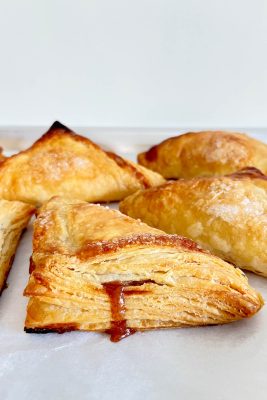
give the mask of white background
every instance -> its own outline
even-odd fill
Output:
[[[196,126],[229,127],[262,127],[267,125],[267,0],[261,0],[98,0],[23,0],[0,0],[0,125],[40,125],[49,126],[56,118],[72,126],[192,127]]]

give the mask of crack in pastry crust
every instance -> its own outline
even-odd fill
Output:
[[[102,206],[56,197],[51,200],[40,209],[34,225],[33,251],[31,265],[31,275],[24,294],[30,297],[25,324],[25,331],[30,332],[77,330],[111,331],[114,321],[128,331],[159,328],[193,326],[226,323],[251,316],[259,310],[263,303],[261,296],[248,285],[247,279],[241,271],[207,252],[203,251],[191,241],[175,235],[168,235],[141,222],[125,216],[119,212]],[[110,296],[107,292],[107,287],[115,282],[123,287],[123,318],[115,318],[111,308]]]

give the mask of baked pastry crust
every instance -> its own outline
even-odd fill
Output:
[[[22,233],[25,228],[26,228],[30,218],[34,211],[34,207],[30,205],[21,202],[13,201],[0,200],[0,222],[1,226],[0,233],[0,243],[1,247],[0,258],[0,295],[5,287],[6,282],[14,257],[17,246]]]
[[[238,269],[201,249],[191,240],[175,235],[169,235],[111,209],[97,205],[55,197],[42,207],[34,224],[33,251],[31,265],[31,275],[24,294],[30,297],[24,329],[28,332],[62,332],[72,330],[109,331],[113,334],[117,324],[124,328],[124,336],[120,333],[117,340],[135,330],[217,324],[222,324],[252,316],[260,309],[263,303],[261,296],[249,286],[246,276]],[[116,296],[114,312],[114,299],[111,293]]]
[[[169,233],[181,234],[194,240],[202,246],[215,254],[241,268],[249,270],[267,277],[267,177],[255,168],[247,168],[236,173],[221,177],[203,177],[186,180],[182,179],[168,183],[157,188],[137,192],[120,203],[120,210],[131,217],[138,218],[152,226],[159,228]]]
[[[75,198],[92,202],[119,200],[141,188],[145,188],[160,184],[165,180],[160,175],[134,163],[126,160],[112,153],[106,152],[87,138],[77,135],[59,122],[55,122],[46,134],[45,134],[27,150],[19,153],[5,160],[0,166],[0,197],[9,200],[18,200],[39,205],[48,200],[55,195],[63,195],[70,198]]]
[[[244,134],[219,131],[205,131],[201,132],[192,132],[168,139],[157,145],[145,152],[138,155],[138,162],[144,166],[158,172],[167,179],[190,178],[200,176],[218,176],[228,174],[249,166],[255,167],[267,174],[267,145]]]
[[[2,151],[3,153],[3,149],[4,148],[0,147],[0,164],[7,158],[3,155]]]

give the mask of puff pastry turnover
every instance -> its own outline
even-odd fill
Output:
[[[16,249],[21,235],[23,231],[26,227],[30,218],[34,211],[34,207],[28,204],[25,204],[21,202],[13,201],[0,200],[0,244],[1,248],[0,259],[0,295],[5,287],[6,280],[13,261]]]
[[[113,201],[121,199],[139,189],[161,184],[164,180],[160,175],[119,157],[112,153],[106,152],[87,138],[77,135],[59,122],[55,122],[46,134],[39,139],[32,147],[9,158],[0,164],[0,197],[9,200],[18,200],[39,205],[55,195],[63,195],[70,198],[75,198],[92,202],[99,201]]]
[[[34,224],[33,251],[31,265],[31,275],[24,294],[30,297],[25,325],[26,332],[40,332],[77,330],[106,331],[111,333],[113,342],[125,337],[135,330],[217,324],[222,324],[252,316],[260,309],[263,303],[261,296],[248,285],[247,279],[242,272],[218,258],[202,250],[193,241],[174,235],[169,235],[113,210],[97,205],[66,200],[56,197],[42,207]]]
[[[148,151],[138,155],[138,159],[139,163],[146,167],[158,172],[166,178],[189,178],[199,176],[209,176],[214,175],[218,176],[231,173],[248,166],[256,167],[267,174],[267,145],[244,134],[219,131],[204,131],[196,133],[189,133],[168,139],[153,147]]]
[[[267,177],[255,168],[248,168],[228,176],[219,177],[195,178],[189,180],[180,180],[168,183],[154,190],[140,191],[124,200],[120,205],[120,210],[131,217],[138,218],[152,226],[162,229],[167,232],[185,235],[217,255],[241,268],[249,270],[267,277]]]

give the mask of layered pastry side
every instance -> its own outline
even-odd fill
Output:
[[[120,210],[129,216],[140,219],[151,226],[161,229],[168,233],[187,236],[214,254],[239,267],[267,277],[267,176],[257,169],[250,167],[229,175],[220,177],[201,177],[190,179],[182,179],[165,184],[157,188],[137,192],[120,203]]]
[[[244,134],[220,131],[205,131],[201,132],[192,132],[170,138],[155,146],[145,152],[138,155],[138,162],[142,165],[150,169],[159,173],[167,179],[190,178],[200,176],[218,176],[232,173],[247,166],[255,167],[267,174],[267,145],[259,141]]]
[[[64,332],[72,330],[93,331],[104,331],[110,334],[113,341],[117,341],[139,330],[162,328],[223,324],[253,316],[263,305],[262,296],[249,286],[247,278],[242,271],[203,250],[191,240],[175,235],[170,235],[124,215],[117,211],[98,205],[55,197],[45,204],[39,211],[34,225],[33,250],[30,267],[30,278],[24,293],[29,299],[25,324],[26,332],[44,333],[49,332]]]
[[[118,201],[139,189],[153,187],[164,182],[163,177],[156,173],[121,157],[113,153],[102,150],[97,144],[86,138],[78,135],[59,122],[55,122],[45,134],[28,149],[5,159],[0,164],[0,197],[9,200],[17,200],[39,205],[48,200],[54,195],[58,195],[93,202]]]
[[[1,247],[0,258],[0,295],[6,286],[6,281],[10,270],[12,265],[16,250],[18,244],[22,233],[26,228],[31,217],[35,210],[35,208],[31,205],[16,201],[8,201],[1,199],[0,202],[0,243]]]

